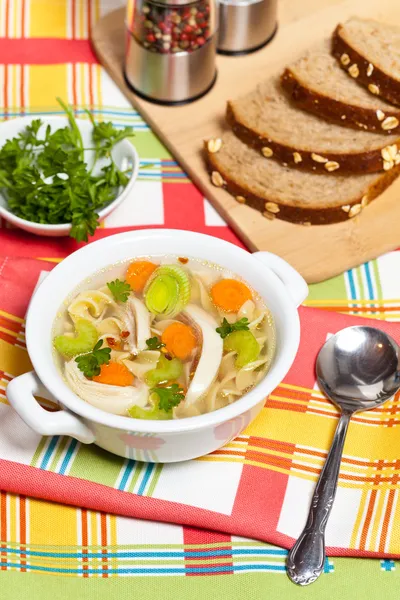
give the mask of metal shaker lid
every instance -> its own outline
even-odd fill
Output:
[[[206,0],[147,0],[148,5],[149,4],[154,4],[170,6],[170,7],[175,6],[192,5],[195,7],[200,2],[204,3],[208,1]],[[211,1],[208,2],[211,4]]]
[[[254,51],[260,48],[268,42],[273,36],[277,27],[277,0],[219,0],[219,28],[218,51],[223,54],[241,54]]]

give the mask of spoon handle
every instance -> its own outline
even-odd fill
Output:
[[[306,525],[293,547],[288,554],[287,565],[288,576],[295,583],[301,585],[307,585],[314,582],[323,571],[325,559],[325,530],[335,496],[343,449],[348,426],[352,413],[342,413],[336,429],[332,445],[314,491]]]

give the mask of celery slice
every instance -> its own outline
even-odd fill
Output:
[[[224,349],[227,353],[233,351],[237,353],[235,364],[236,368],[239,369],[254,361],[258,358],[260,351],[260,346],[253,334],[250,331],[244,330],[235,331],[226,336],[224,340]]]
[[[159,407],[159,396],[155,393],[150,394],[150,400],[151,408],[143,408],[135,405],[128,409],[128,414],[133,418],[143,419],[148,420],[169,420],[173,418],[172,410],[168,411],[162,410]]]
[[[153,420],[169,420],[173,418],[172,411],[167,412],[158,408],[159,407],[154,405],[153,407],[148,409],[137,406],[132,406],[128,411],[130,417],[138,419]]]
[[[90,352],[94,347],[98,339],[98,331],[91,321],[84,319],[78,319],[75,323],[75,337],[71,337],[66,335],[59,335],[54,338],[54,346],[65,358],[72,358],[78,355]]]
[[[156,368],[147,372],[145,377],[146,383],[149,387],[154,387],[157,385],[177,380],[182,374],[183,368],[182,362],[175,358],[171,360],[166,359],[162,353],[157,363]]]

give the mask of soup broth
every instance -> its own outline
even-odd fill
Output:
[[[217,410],[238,400],[265,376],[274,357],[276,341],[272,316],[259,295],[244,281],[232,272],[217,265],[191,258],[170,256],[152,256],[137,258],[107,267],[86,280],[66,299],[54,323],[53,338],[55,359],[67,384],[81,399],[106,412],[140,419],[173,419],[191,417]]]

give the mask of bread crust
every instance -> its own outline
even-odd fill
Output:
[[[400,106],[400,82],[385,73],[376,65],[370,62],[357,52],[341,35],[343,25],[339,23],[334,32],[332,38],[332,53],[337,59],[341,67],[347,71],[354,64],[358,65],[359,74],[355,81],[367,88],[371,83],[379,87],[379,96],[385,99],[396,106]],[[350,59],[349,65],[343,65],[341,58],[343,54],[347,54]],[[373,67],[373,73],[368,77],[368,68],[371,63]]]
[[[278,202],[274,199],[263,198],[252,193],[251,190],[236,182],[221,170],[216,160],[216,154],[208,151],[206,141],[204,147],[208,170],[211,174],[216,171],[222,176],[223,183],[222,187],[237,199],[260,212],[267,218],[272,220],[276,218],[295,223],[306,225],[320,225],[331,224],[345,221],[360,213],[367,205],[381,194],[397,177],[400,173],[400,164],[384,174],[372,185],[368,189],[363,196],[355,197],[352,201],[345,205],[345,209],[341,206],[329,208],[318,208],[314,209],[291,206]],[[270,212],[265,205],[270,202],[279,208]]]
[[[281,77],[282,86],[289,95],[292,101],[303,110],[314,114],[326,120],[349,128],[366,130],[372,132],[389,135],[400,131],[400,110],[396,111],[395,107],[389,112],[384,113],[384,117],[378,118],[379,111],[373,109],[347,104],[344,102],[336,100],[313,90],[302,83],[291,70],[287,67]],[[396,128],[389,130],[382,129],[382,121],[388,116],[392,116],[398,119],[399,123]]]
[[[272,151],[272,155],[266,158],[266,160],[274,159],[280,162],[285,166],[307,170],[313,172],[336,175],[349,174],[363,174],[383,171],[385,162],[382,156],[383,148],[361,153],[345,153],[337,154],[324,152],[323,157],[312,151],[307,151],[278,143],[271,139],[262,136],[256,131],[249,128],[241,122],[235,113],[232,103],[228,102],[227,106],[226,117],[227,122],[237,137],[249,146],[255,149],[264,156],[263,149],[267,148]],[[400,136],[397,142],[400,151]],[[334,164],[336,168],[329,170]],[[323,160],[316,160],[316,156]]]

